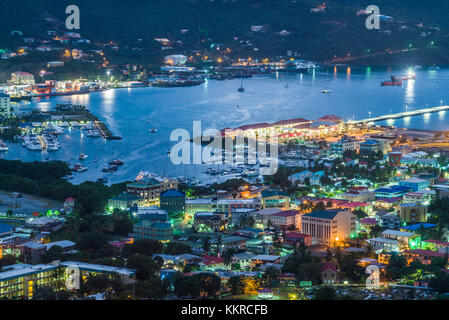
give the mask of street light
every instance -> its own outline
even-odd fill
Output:
[[[107,73],[108,79],[108,84],[110,81],[110,72],[108,69]]]

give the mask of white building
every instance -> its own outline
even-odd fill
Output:
[[[12,114],[11,113],[10,96],[4,93],[1,93],[0,91],[0,117],[8,117]]]
[[[180,65],[184,65],[187,61],[187,57],[184,55],[169,55],[165,57],[165,64],[172,65],[172,66],[175,65],[179,66]]]

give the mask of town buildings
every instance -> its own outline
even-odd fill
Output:
[[[18,71],[11,74],[11,84],[20,85],[31,85],[35,84],[34,76],[31,74],[26,72]]]
[[[312,243],[330,246],[338,245],[339,242],[349,239],[353,235],[356,230],[356,220],[355,215],[348,210],[335,209],[333,210],[319,210],[308,213],[301,216],[301,233],[312,235]]]

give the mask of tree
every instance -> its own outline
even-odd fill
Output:
[[[209,273],[201,273],[194,276],[198,278],[200,289],[200,296],[204,299],[208,297],[214,297],[218,295],[220,291],[220,288],[221,284],[220,279],[217,275]]]
[[[127,264],[128,268],[136,269],[136,278],[141,281],[149,280],[151,278],[155,277],[157,272],[160,270],[160,265],[152,259],[147,256],[138,254],[134,254],[128,259]]]
[[[169,243],[168,243],[164,250],[165,255],[166,254],[173,255],[178,255],[186,253],[191,253],[191,247],[188,245],[183,243],[175,242],[171,242]]]
[[[396,254],[392,254],[390,258],[389,263],[387,266],[387,273],[389,278],[394,281],[401,278],[403,275],[405,271],[407,263],[405,258]]]
[[[13,211],[10,209],[9,208],[6,212],[6,216],[8,217],[12,217],[13,215]]]
[[[12,265],[17,263],[17,258],[15,256],[11,255],[5,255],[1,258],[0,259],[0,270],[5,266],[7,266]]]
[[[203,243],[202,248],[205,252],[207,255],[209,252],[211,247],[210,244],[210,238],[211,237],[207,236],[203,239]]]
[[[335,300],[337,297],[336,291],[333,287],[327,286],[322,286],[315,291],[313,300]]]
[[[255,294],[257,293],[259,288],[260,288],[260,283],[259,279],[252,277],[245,277],[243,280],[243,292],[246,294]]]
[[[111,287],[111,282],[108,276],[104,274],[89,274],[85,280],[81,282],[80,287],[80,292],[85,295],[99,293],[108,291]]]
[[[44,263],[49,263],[55,260],[61,260],[63,255],[63,248],[57,245],[53,245],[52,247],[41,256],[41,262]]]
[[[228,266],[230,266],[231,265],[233,260],[232,261],[233,255],[237,252],[232,248],[225,250],[224,253],[223,252],[222,256],[224,259],[224,264]]]
[[[431,279],[429,282],[429,286],[435,291],[441,293],[449,293],[449,275],[444,273],[439,273],[436,277]]]
[[[244,291],[244,286],[243,277],[241,276],[233,276],[229,278],[228,283],[229,288],[230,286],[231,293],[235,295],[238,294],[242,294]]]
[[[176,279],[174,283],[174,293],[179,297],[183,298],[187,297],[194,298],[198,298],[200,295],[200,285],[198,279],[193,276],[183,276],[183,277]]]
[[[155,254],[159,254],[163,252],[163,247],[161,242],[156,240],[144,239],[140,239],[142,240],[138,240],[131,244],[126,245],[123,249],[123,254],[126,256],[130,256],[134,254],[146,255],[146,256],[150,257]]]

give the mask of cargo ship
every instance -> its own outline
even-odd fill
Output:
[[[66,83],[58,84],[52,81],[47,82],[43,84],[32,85],[28,89],[32,97],[41,97],[62,96],[69,95],[86,94],[90,93],[89,86],[79,83]]]
[[[389,81],[387,81],[381,82],[381,86],[402,86],[403,83],[402,80],[399,79],[394,76],[391,76],[391,80]]]

